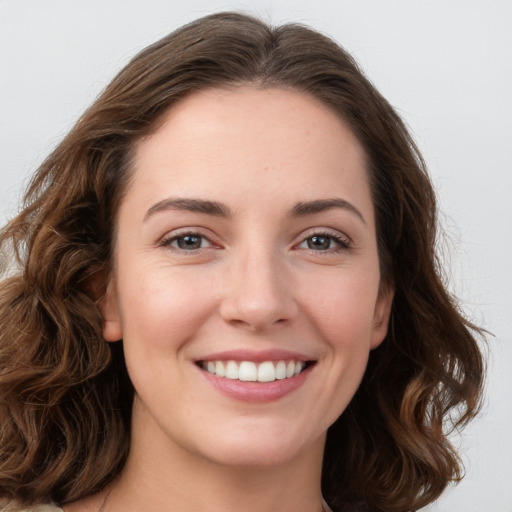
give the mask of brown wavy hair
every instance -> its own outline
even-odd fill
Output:
[[[70,502],[101,490],[118,474],[126,460],[130,443],[130,419],[133,390],[124,365],[122,343],[108,344],[103,340],[98,302],[111,271],[116,213],[131,176],[131,151],[137,141],[156,130],[164,114],[185,96],[202,89],[251,84],[258,87],[286,87],[309,94],[336,112],[355,134],[365,150],[375,208],[382,284],[395,290],[389,333],[384,343],[372,352],[362,384],[347,409],[328,431],[322,480],[323,494],[334,510],[414,511],[437,498],[449,482],[461,479],[460,460],[447,438],[447,426],[459,428],[476,414],[481,396],[483,361],[476,339],[482,333],[463,317],[454,298],[447,292],[436,255],[437,224],[435,195],[422,159],[403,122],[358,68],[353,59],[332,40],[306,27],[291,24],[273,28],[252,17],[234,13],[223,13],[196,20],[140,52],[115,78],[33,176],[21,211],[0,233],[3,274],[0,292],[0,497],[29,505],[39,501]]]

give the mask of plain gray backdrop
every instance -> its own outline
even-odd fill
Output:
[[[496,335],[489,338],[489,374],[485,406],[479,418],[454,441],[460,449],[468,473],[464,481],[427,510],[431,512],[512,512],[512,211],[512,0],[255,0],[251,2],[210,0],[0,0],[0,224],[17,211],[19,198],[29,176],[111,78],[138,50],[192,19],[221,10],[239,10],[255,14],[272,23],[295,21],[306,23],[332,36],[354,55],[372,81],[405,119],[425,156],[439,196],[443,224],[450,240],[445,255],[452,291],[462,299],[467,316]]]

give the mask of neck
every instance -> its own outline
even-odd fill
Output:
[[[322,511],[320,482],[324,440],[320,439],[291,460],[280,461],[264,465],[223,464],[206,458],[173,442],[155,425],[154,431],[148,431],[148,423],[144,422],[144,430],[139,430],[135,422],[132,434],[131,452],[124,470],[112,486],[103,512],[152,510],[190,512],[240,512],[276,512],[293,510],[297,512],[318,512]]]

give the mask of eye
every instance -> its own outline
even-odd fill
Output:
[[[349,248],[349,241],[340,236],[329,233],[316,233],[304,239],[299,245],[299,248],[319,252],[337,252]]]
[[[160,245],[183,251],[196,251],[208,247],[212,245],[210,241],[204,236],[200,234],[196,233],[185,233],[183,234],[177,235],[166,238],[161,241]]]

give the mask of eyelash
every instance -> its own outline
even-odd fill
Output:
[[[348,250],[351,246],[351,242],[347,237],[343,237],[339,235],[329,232],[324,232],[320,231],[318,232],[314,232],[310,234],[305,238],[301,241],[299,245],[301,245],[314,238],[326,238],[334,242],[338,246],[333,248],[329,248],[325,250],[317,250],[309,248],[306,249],[312,252],[317,253],[329,254],[342,252]]]
[[[208,248],[215,247],[212,241],[206,236],[198,232],[191,231],[172,235],[164,238],[157,244],[161,247],[170,247],[175,250],[184,253],[197,254]],[[318,232],[312,232],[299,243],[295,245],[295,247],[300,246],[305,243],[314,238],[326,238],[335,243],[338,247],[330,248],[323,250],[316,250],[309,247],[305,249],[313,253],[320,253],[329,254],[342,252],[348,250],[351,246],[351,241],[347,238],[328,232],[320,231]],[[200,247],[196,249],[192,249],[188,250],[180,247],[174,247],[171,245],[181,239],[185,239],[187,237],[196,237],[201,239],[201,246],[203,241],[208,241],[208,247]]]
[[[177,241],[181,239],[185,239],[187,237],[196,237],[201,239],[201,246],[203,241],[207,241],[209,245],[207,246],[210,247],[214,245],[209,239],[209,238],[200,233],[190,231],[192,232],[185,232],[165,237],[157,244],[161,247],[170,247],[175,250],[185,253],[192,253],[196,254],[200,251],[205,249],[205,247],[200,247],[196,249],[187,250],[179,247],[173,247],[172,244]]]

